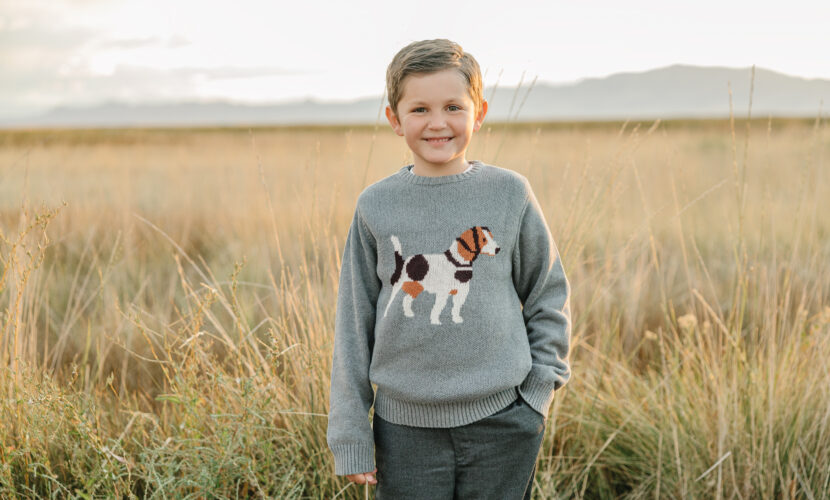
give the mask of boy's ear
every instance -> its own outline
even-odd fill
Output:
[[[486,100],[482,100],[482,106],[480,111],[477,115],[474,124],[474,131],[478,131],[480,128],[483,122],[488,110],[488,104]]]
[[[403,131],[402,133],[401,125],[397,117],[391,107],[387,105],[385,111],[386,116],[390,124],[397,135],[403,136]]]

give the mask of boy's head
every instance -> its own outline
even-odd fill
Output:
[[[418,74],[432,73],[446,69],[456,69],[464,78],[469,94],[475,105],[475,113],[481,113],[483,100],[482,78],[478,62],[471,54],[464,52],[461,46],[447,39],[435,39],[413,42],[401,49],[394,57],[387,69],[386,78],[388,101],[393,113],[398,114],[398,105],[404,92],[406,78],[411,75]]]
[[[414,157],[413,173],[438,172],[456,173],[464,170],[467,165],[465,153],[474,132],[480,128],[487,111],[488,103],[483,99],[482,80],[478,63],[470,54],[464,53],[459,45],[444,39],[414,42],[401,49],[390,64],[387,71],[387,85],[389,104],[386,108],[386,116],[396,133],[404,138]]]

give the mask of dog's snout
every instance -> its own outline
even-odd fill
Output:
[[[495,249],[495,253],[498,254],[500,250],[500,247],[498,247]]]

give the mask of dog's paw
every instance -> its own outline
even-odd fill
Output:
[[[459,317],[457,318],[453,317],[453,322],[457,324],[462,323],[463,323],[463,318]]]

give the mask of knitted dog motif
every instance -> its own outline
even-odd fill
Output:
[[[487,226],[476,226],[466,230],[444,253],[430,254],[416,254],[403,259],[401,245],[397,237],[392,234],[391,238],[395,251],[396,268],[391,278],[393,289],[384,314],[385,318],[393,301],[400,290],[404,290],[403,305],[404,312],[407,317],[414,317],[411,302],[424,291],[434,294],[435,300],[430,316],[431,324],[440,325],[439,317],[445,306],[449,297],[453,296],[452,317],[453,323],[462,323],[463,319],[460,315],[460,310],[466,300],[472,275],[472,263],[481,254],[494,256],[501,250]]]

